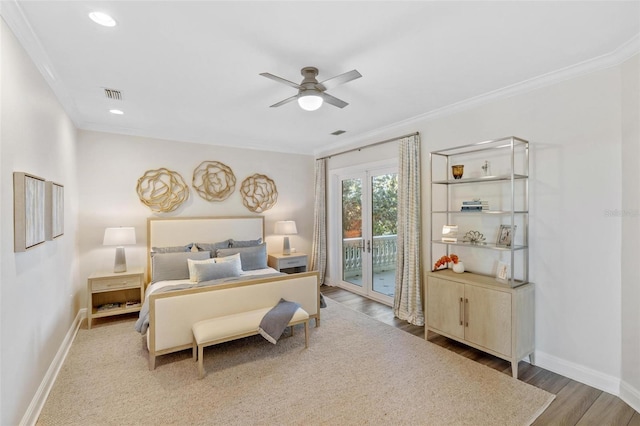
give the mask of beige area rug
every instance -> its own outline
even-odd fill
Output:
[[[197,366],[188,350],[160,357],[154,372],[147,369],[147,354],[140,335],[133,330],[134,321],[126,320],[79,331],[38,421],[39,425],[159,425],[168,424],[191,425],[205,424],[218,425],[351,425],[374,424],[407,425],[523,425],[531,423],[553,401],[553,395],[352,310],[332,300],[327,300],[329,306],[322,310],[321,328],[311,327],[310,347],[305,351],[303,328],[297,328],[294,336],[281,338],[276,346],[257,336],[206,348],[204,354],[207,377],[197,380]]]

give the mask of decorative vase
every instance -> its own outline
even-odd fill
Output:
[[[453,165],[451,166],[452,170],[452,174],[455,180],[456,179],[461,179],[463,175],[464,167],[464,165]]]
[[[464,266],[463,262],[459,261],[458,262],[458,263],[453,265],[453,268],[452,268],[455,273],[463,273],[464,271]]]

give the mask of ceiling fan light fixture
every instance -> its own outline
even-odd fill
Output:
[[[112,27],[116,26],[116,21],[109,15],[105,13],[96,11],[94,12],[89,13],[89,18],[98,24],[107,27]]]
[[[310,111],[314,111],[318,109],[322,106],[323,102],[323,98],[317,94],[312,92],[313,93],[306,93],[302,92],[299,96],[297,100],[299,105],[303,110]]]

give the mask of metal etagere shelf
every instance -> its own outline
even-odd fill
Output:
[[[430,174],[431,189],[430,220],[431,266],[442,253],[449,255],[453,249],[473,250],[478,249],[493,251],[495,255],[482,263],[483,255],[468,255],[477,263],[468,269],[475,274],[490,276],[496,272],[493,263],[502,262],[507,263],[509,272],[507,282],[513,287],[527,283],[529,279],[528,239],[529,225],[529,142],[513,136],[430,152]],[[481,243],[463,242],[463,236],[470,227],[476,227],[478,232],[489,234],[500,227],[506,227],[513,241],[506,245],[490,239]],[[456,242],[441,241],[441,228],[443,224],[452,225],[460,224]],[[487,204],[477,211],[462,211],[461,202],[469,199]],[[462,176],[454,178],[452,167],[463,165]]]

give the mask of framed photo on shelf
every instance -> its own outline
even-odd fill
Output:
[[[496,243],[496,247],[511,247],[513,239],[517,226],[515,224],[513,227],[513,233],[510,225],[500,225],[500,226]]]
[[[509,279],[509,271],[510,267],[509,263],[499,261],[498,264],[496,271],[496,279],[497,281],[506,283]]]

